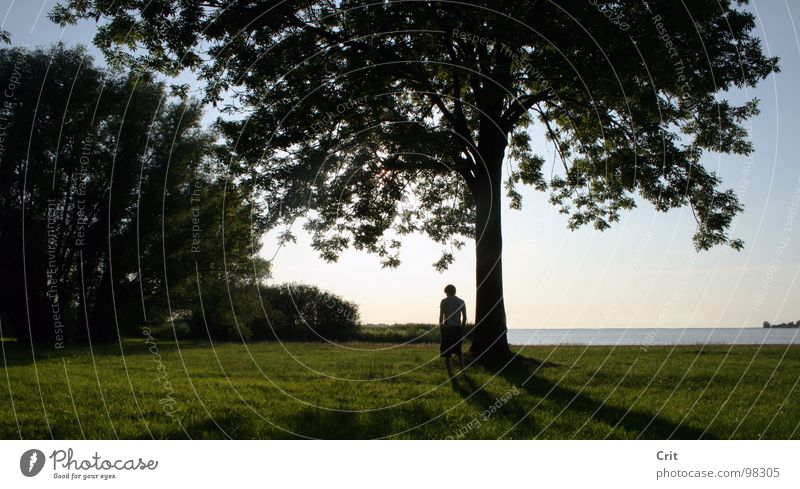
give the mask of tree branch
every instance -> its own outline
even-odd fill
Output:
[[[516,98],[511,102],[510,106],[502,116],[502,122],[508,132],[516,123],[520,118],[523,115],[535,105],[551,99],[551,90],[549,90],[535,94],[531,94],[521,97]]]

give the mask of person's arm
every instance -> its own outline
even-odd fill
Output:
[[[440,302],[440,307],[439,322],[439,326],[442,326],[444,323],[444,314],[445,314],[444,310],[443,303]]]
[[[462,327],[466,326],[467,320],[466,306],[465,303],[462,303],[461,314],[461,323]]]

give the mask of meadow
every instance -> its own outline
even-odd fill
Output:
[[[0,378],[0,438],[65,439],[340,438],[468,439],[592,439],[739,438],[800,439],[800,346],[587,347],[581,346],[514,347],[517,357],[508,364],[488,366],[473,363],[451,380],[445,374],[435,342],[395,343],[391,332],[372,330],[371,337],[342,343],[308,342],[213,343],[193,340],[137,339],[86,348],[72,348],[31,355],[30,347],[10,341],[1,342],[4,371]]]

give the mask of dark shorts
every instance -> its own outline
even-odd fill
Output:
[[[440,356],[443,357],[448,357],[454,354],[458,355],[462,353],[462,341],[464,330],[463,326],[452,326],[446,325],[441,328],[441,333]]]

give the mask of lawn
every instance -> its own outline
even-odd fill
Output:
[[[449,438],[691,438],[800,438],[800,347],[773,346],[601,347],[517,347],[518,359],[502,369],[472,365],[450,382],[440,362],[436,344],[359,343],[257,343],[247,344],[157,340],[147,344],[139,339],[116,344],[38,354],[33,362],[29,347],[12,342],[0,342],[5,369],[0,378],[0,437],[44,439],[121,438]]]

